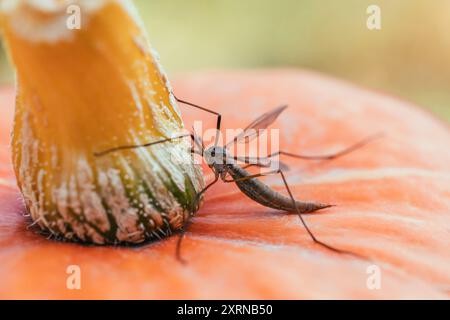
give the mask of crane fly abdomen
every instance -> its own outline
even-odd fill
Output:
[[[297,212],[296,211],[291,198],[285,196],[274,190],[256,178],[250,178],[252,179],[237,181],[235,182],[238,187],[246,196],[264,206],[278,210],[293,212]],[[313,202],[305,202],[296,200],[296,205],[300,213],[309,213],[326,208],[330,207],[332,206]],[[241,179],[250,176],[250,173],[240,167],[233,165],[228,165],[228,172],[234,180]]]

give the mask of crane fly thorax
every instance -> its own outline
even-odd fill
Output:
[[[226,149],[221,147],[215,146],[214,148],[214,146],[207,149],[204,154],[204,158],[209,167],[213,169],[213,171],[221,176],[223,176],[226,174],[228,166],[227,162],[228,160]]]

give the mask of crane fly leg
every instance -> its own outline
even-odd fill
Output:
[[[348,154],[364,146],[373,140],[380,137],[383,134],[377,134],[364,139],[338,152],[333,154],[323,155],[308,155],[296,154],[284,151],[278,151],[268,155],[264,157],[258,157],[254,158],[254,161],[266,161],[270,159],[279,155],[283,155],[294,158],[306,160],[333,160]],[[246,169],[253,166],[257,166],[261,167],[260,163],[251,163],[244,161],[247,164],[241,168]],[[282,162],[279,164],[284,165]]]
[[[317,239],[308,226],[302,215],[302,214],[298,208],[297,204],[288,184],[283,171],[279,169],[280,170],[275,170],[270,172],[257,174],[233,180],[228,180],[224,179],[223,181],[228,183],[237,182],[243,181],[260,177],[268,175],[280,174],[287,192],[288,192],[289,196],[292,201],[293,205],[300,220],[302,224],[306,230],[308,234],[315,243],[327,249],[340,254],[346,254],[354,256],[360,258],[366,259],[366,258],[352,252],[347,251],[336,248],[321,241]]]
[[[368,137],[342,150],[333,154],[323,155],[306,155],[290,153],[291,152],[279,151],[271,154],[266,158],[271,158],[280,155],[284,155],[290,157],[306,160],[333,160],[348,154],[361,148],[366,145],[373,140],[378,138],[383,134],[377,134]]]
[[[189,133],[190,134],[185,134],[178,136],[170,138],[163,139],[148,143],[139,145],[129,145],[121,146],[105,150],[106,151],[98,152],[94,153],[94,156],[99,157],[107,155],[107,154],[119,151],[126,150],[142,148],[148,147],[160,144],[162,143],[171,142],[175,140],[180,139],[187,137],[189,137],[193,138],[193,135]]]
[[[172,93],[176,101],[183,104],[193,107],[212,114],[216,115],[217,117],[216,129],[217,133],[215,139],[215,144],[213,145],[217,146],[219,141],[219,134],[221,127],[221,123],[222,115],[219,113],[209,109],[193,103],[178,98]]]
[[[278,170],[273,170],[275,171],[270,171],[266,173],[262,173],[248,176],[242,178],[227,180],[226,178],[222,180],[226,183],[231,183],[244,181],[260,177],[265,176],[277,174],[280,171]],[[245,168],[249,166],[244,167]]]
[[[289,195],[296,210],[296,212],[306,230],[313,241],[327,249],[337,253],[355,255],[354,253],[345,251],[340,249],[338,249],[321,241],[317,239],[309,228],[302,216],[298,208],[295,200],[288,184],[284,174],[280,169],[278,173],[281,175],[285,187]]]
[[[186,231],[184,227],[180,230],[180,231],[176,246],[176,258],[180,263],[184,265],[188,263],[187,262],[186,260],[182,258],[181,253],[181,246],[182,242],[185,237]],[[215,178],[215,179],[196,195],[196,202],[198,202],[201,196],[212,186],[216,183],[217,183],[219,179],[219,175],[217,174],[216,173]],[[183,223],[184,225],[184,220]]]
[[[177,240],[176,249],[176,258],[181,264],[186,265],[187,263],[187,262],[181,255],[181,245],[186,233],[186,230],[183,228],[180,232]]]
[[[352,152],[364,146],[373,140],[380,137],[383,134],[376,134],[358,142],[351,146],[346,148],[345,149],[333,154],[323,155],[308,155],[296,154],[284,151],[278,151],[268,155],[264,157],[256,157],[254,161],[266,161],[276,156],[283,155],[294,158],[306,160],[331,160],[339,158]],[[241,168],[246,169],[255,166],[261,167],[260,163],[253,163],[245,162],[247,164]],[[289,168],[287,165],[280,161],[280,169],[289,170]]]
[[[217,183],[219,179],[219,175],[217,174],[216,173],[214,180],[209,184],[202,190],[196,195],[197,200],[212,186],[216,183]]]

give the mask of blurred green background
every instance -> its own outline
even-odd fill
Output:
[[[170,74],[208,69],[292,67],[312,69],[346,79],[352,82],[387,92],[425,107],[450,122],[450,0],[342,0],[338,1],[322,0],[153,0],[135,0],[147,27],[152,44],[160,54],[163,64]],[[378,31],[369,31],[366,26],[367,15],[366,10],[370,4],[380,5],[382,15],[382,29]],[[13,77],[2,52],[0,58],[0,83],[11,82]]]

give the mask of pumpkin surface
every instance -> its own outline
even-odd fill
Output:
[[[213,72],[180,76],[172,81],[177,96],[221,112],[224,118],[224,128],[243,128],[260,114],[286,102],[290,106],[272,127],[280,129],[281,149],[306,154],[325,154],[339,150],[369,135],[382,131],[384,136],[355,152],[333,161],[307,161],[283,159],[291,168],[287,175],[293,193],[297,199],[336,204],[337,206],[304,217],[319,240],[370,257],[371,262],[330,252],[314,244],[303,229],[297,216],[263,207],[244,196],[234,184],[218,183],[206,193],[204,206],[191,221],[181,251],[188,264],[183,266],[175,260],[176,236],[136,247],[90,246],[48,240],[27,227],[29,221],[16,184],[11,164],[9,147],[15,94],[11,88],[1,88],[0,97],[0,298],[51,298],[76,299],[144,298],[148,299],[247,298],[305,299],[327,298],[450,298],[450,134],[448,126],[422,110],[406,102],[306,71],[275,70],[246,72]],[[215,119],[206,113],[182,107],[187,128],[195,120],[203,120],[204,128],[214,127]],[[70,290],[66,288],[67,268],[75,264],[81,269],[81,290]],[[378,290],[367,286],[373,264],[381,271],[381,286]],[[284,193],[281,180],[274,176],[264,178],[265,183]],[[205,177],[211,179],[208,168],[204,168]]]

